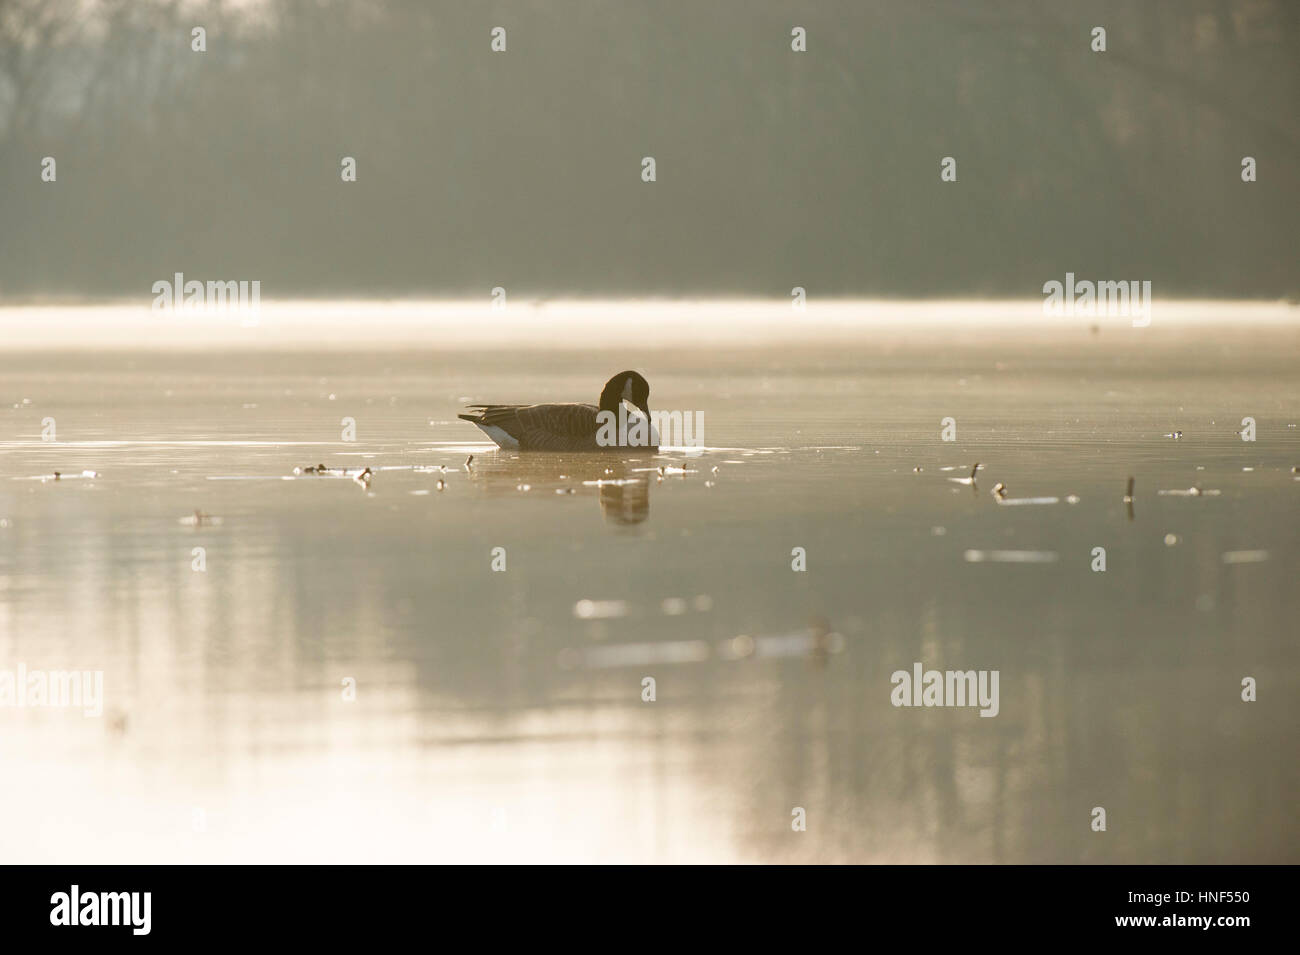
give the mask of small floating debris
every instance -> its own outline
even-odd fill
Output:
[[[1074,505],[1079,503],[1081,499],[1078,495],[1070,494],[1065,499],[1067,504]]]
[[[1167,533],[1164,537],[1164,546],[1171,547],[1177,546],[1181,539],[1179,536],[1173,533]]]
[[[1270,555],[1268,550],[1239,550],[1224,552],[1221,556],[1222,562],[1229,565],[1251,563],[1257,563],[1267,561]]]
[[[827,626],[819,625],[789,634],[752,636],[742,634],[720,642],[715,647],[703,640],[679,640],[622,644],[583,648],[567,648],[560,652],[559,665],[567,669],[582,667],[597,669],[664,664],[702,663],[714,658],[729,661],[741,661],[750,658],[810,658],[821,661],[828,655],[842,652],[845,645],[844,637]]]
[[[560,488],[555,490],[555,494],[560,495],[570,495],[575,493],[573,488]]]
[[[976,472],[980,469],[981,465],[978,461],[971,470],[968,477],[960,478],[949,478],[948,481],[958,484],[972,486],[976,485]],[[941,468],[941,470],[950,470],[953,468]]]
[[[573,615],[580,619],[601,619],[620,618],[627,615],[628,606],[625,600],[601,600],[583,599],[576,602],[573,608]]]
[[[312,466],[293,468],[293,476],[282,476],[281,480],[293,480],[295,476],[309,476],[341,478],[349,478],[358,483],[367,484],[378,470],[404,470],[417,471],[422,469],[407,465],[399,466],[381,467],[377,466],[374,470],[368,466],[361,469],[342,467],[330,467],[323,464]],[[208,478],[212,479],[231,479],[229,478]]]
[[[76,474],[69,474],[58,471],[55,471],[50,474],[33,476],[25,479],[41,481],[43,483],[53,481],[62,481],[80,479],[94,479],[101,476],[99,472],[88,469]]]
[[[947,532],[946,526],[933,526],[931,529],[932,536],[945,536]]]
[[[649,643],[632,643],[579,649],[565,648],[559,655],[559,665],[566,669],[581,667],[596,669],[664,664],[698,663],[709,659],[711,650],[709,644],[702,640],[680,640]]]
[[[844,639],[842,635],[825,627],[818,626],[790,634],[752,637],[745,635],[738,636],[720,647],[718,655],[726,659],[740,659],[751,655],[758,658],[797,658],[841,653],[844,647]]]
[[[1169,433],[1164,434],[1164,437],[1173,439],[1177,440],[1183,438],[1183,431],[1174,431]]]
[[[677,597],[667,597],[662,600],[660,607],[662,614],[670,616],[676,616],[685,614],[688,609],[688,605],[685,599]]]
[[[185,526],[189,526],[197,528],[204,526],[220,526],[222,522],[221,518],[206,513],[196,509],[192,514],[178,519],[178,523]]]
[[[979,550],[969,549],[964,552],[964,559],[968,562],[1049,563],[1057,562],[1059,556],[1056,552],[1044,551],[1012,550]]]
[[[531,490],[531,485],[529,484],[521,483],[516,486],[516,491],[526,492]]]

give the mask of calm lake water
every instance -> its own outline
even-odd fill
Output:
[[[1300,560],[1300,338],[1295,325],[1236,324],[1228,313],[1221,323],[1144,329],[896,327],[765,344],[724,336],[645,346],[440,348],[421,337],[404,347],[235,347],[26,345],[0,349],[0,669],[103,670],[104,713],[0,705],[0,859],[10,862],[460,861],[831,862],[1299,862]],[[497,452],[456,412],[474,401],[594,400],[607,376],[629,366],[649,378],[652,409],[703,411],[706,448],[630,457],[552,457]],[[999,671],[1000,711],[892,706],[892,672],[927,668]],[[374,468],[369,489],[344,476],[294,476],[294,467]],[[1092,832],[1093,807],[1105,807],[1107,831]],[[1257,681],[1257,702],[1242,702],[1243,678]],[[955,418],[956,441],[940,440],[943,418]],[[341,441],[344,417],[355,418],[356,441]],[[793,548],[805,549],[807,571],[792,571]],[[1256,421],[1257,441],[1239,436],[1247,415]]]

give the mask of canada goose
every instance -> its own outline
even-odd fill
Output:
[[[575,452],[635,449],[657,452],[659,438],[650,425],[651,416],[648,407],[649,385],[641,374],[628,370],[614,375],[604,386],[597,405],[574,403],[519,405],[475,405],[468,408],[476,414],[459,414],[459,418],[475,424],[501,448],[509,450]],[[632,419],[620,415],[620,408],[624,400],[635,407],[645,419],[645,428],[635,427]],[[608,412],[613,416],[597,419],[600,412]],[[620,416],[627,423],[620,429]]]

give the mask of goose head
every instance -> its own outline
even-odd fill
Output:
[[[602,390],[599,403],[599,410],[616,412],[621,402],[627,401],[645,415],[647,421],[651,420],[648,405],[649,384],[639,372],[628,370],[619,373],[610,378]]]

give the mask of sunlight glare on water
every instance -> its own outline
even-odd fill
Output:
[[[419,326],[401,306],[356,306],[311,338],[311,324],[216,330],[212,341],[118,337],[99,352],[10,311],[0,365],[0,667],[104,670],[104,714],[0,707],[0,765],[22,784],[2,787],[0,843],[5,861],[449,861],[1261,862],[1294,859],[1297,692],[1300,340],[1293,321],[1245,321],[1230,307],[1146,329],[1021,319],[996,329],[957,320],[819,323],[771,319],[772,340],[736,340],[734,323],[673,320],[636,341],[655,309],[641,303],[600,319],[632,330],[585,349],[511,319],[519,338],[476,349],[472,319]],[[625,367],[647,375],[653,408],[703,411],[705,447],[606,456],[500,452],[457,413],[469,402],[594,401],[607,376]],[[903,710],[890,705],[890,674],[913,665],[1001,670],[999,718],[964,709]],[[1104,796],[1111,811],[1144,821],[1122,840],[1090,840],[1085,814]],[[1243,714],[1239,680],[1268,673],[1253,711]],[[807,809],[809,830],[791,839],[791,808]],[[247,347],[238,336],[270,334],[275,347]],[[1094,547],[1107,548],[1107,572],[1090,571]],[[806,550],[808,572],[792,573],[792,548]],[[94,309],[59,321],[94,329]],[[1245,415],[1258,422],[1256,443],[1239,436]],[[956,419],[957,441],[940,441],[943,418]],[[656,702],[642,702],[643,678],[656,679]],[[57,421],[57,441],[42,441],[43,419]],[[341,441],[344,418],[355,419],[356,442]]]

